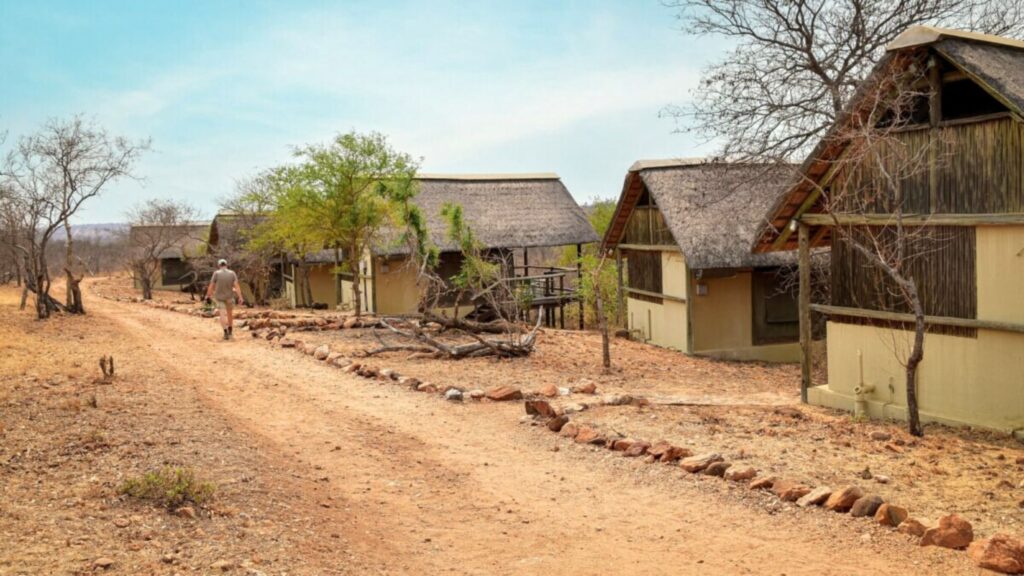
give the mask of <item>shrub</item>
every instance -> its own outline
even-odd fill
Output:
[[[119,493],[135,498],[150,501],[170,509],[174,509],[187,503],[201,505],[215,494],[216,486],[211,482],[198,481],[192,468],[167,466],[157,471],[149,472],[139,477],[126,480],[119,488]]]

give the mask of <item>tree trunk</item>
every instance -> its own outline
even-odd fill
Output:
[[[26,306],[29,291],[27,279],[22,286],[22,292],[20,301],[19,310],[24,310]]]
[[[343,296],[341,270],[341,259],[340,250],[336,245],[334,248],[334,281],[336,306],[341,306],[343,303]]]
[[[915,318],[915,324],[914,341],[911,353],[906,364],[906,389],[908,416],[908,428],[911,435],[922,436],[923,432],[920,421],[917,397],[917,389],[916,378],[918,366],[923,359],[924,352],[923,348],[925,333],[924,313],[915,289],[913,293],[913,303]]]
[[[302,275],[302,291],[303,307],[312,307],[313,301],[311,286],[309,278],[309,269],[305,262],[300,263],[300,268]]]
[[[607,373],[611,367],[609,328],[606,314],[604,310],[603,299],[600,288],[597,284],[596,273],[595,275],[595,291],[594,291],[597,316],[602,339],[602,361],[603,371]]]
[[[80,279],[75,279],[73,272],[73,258],[74,260],[72,230],[69,222],[65,218],[64,225],[66,236],[65,270],[66,274],[66,307],[68,312],[76,314],[85,314],[84,306],[81,300],[81,292],[79,286]]]
[[[352,269],[353,277],[353,307],[356,317],[360,317],[362,311],[361,292],[361,259],[354,256],[360,252],[354,248],[349,251],[353,256],[350,261],[350,265]]]
[[[147,276],[141,274],[140,279],[142,292],[142,296],[143,300],[152,300],[152,284],[151,279]]]

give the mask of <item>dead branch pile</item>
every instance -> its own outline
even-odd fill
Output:
[[[387,330],[389,335],[398,337],[408,343],[393,344],[386,341],[376,329],[372,332],[381,345],[377,348],[363,352],[366,357],[389,352],[410,352],[428,357],[454,359],[494,356],[503,358],[526,357],[533,351],[543,314],[542,308],[533,327],[528,331],[522,326],[502,321],[490,323],[479,323],[427,314],[415,319],[380,318],[378,324]],[[464,343],[449,343],[438,337],[444,332],[454,332],[468,337],[471,341]],[[488,338],[480,334],[502,334],[505,338]]]

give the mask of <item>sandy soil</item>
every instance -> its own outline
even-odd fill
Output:
[[[217,559],[233,563],[232,573],[299,574],[357,573],[566,574],[974,574],[965,554],[917,546],[903,537],[846,516],[779,506],[773,497],[715,479],[683,475],[676,467],[647,465],[598,448],[579,446],[520,421],[520,404],[450,404],[437,397],[358,378],[248,337],[225,343],[211,320],[90,297],[90,316],[37,323],[15,309],[12,291],[0,291],[0,574],[88,573],[99,555],[114,559],[110,573],[205,573]],[[168,462],[192,466],[222,487],[213,505],[192,521],[117,496],[114,487],[125,477]],[[651,393],[678,395],[686,390],[660,390],[660,379],[712,382],[739,392],[745,378],[724,378],[714,365],[686,361],[668,370],[652,369],[646,381]],[[492,363],[440,369],[437,375],[486,386],[505,373],[536,384],[526,365]],[[589,417],[633,413],[632,422],[676,421],[675,408],[589,410]],[[554,350],[529,362],[560,358],[560,382],[589,376],[588,362]],[[119,361],[119,375],[112,385],[92,385],[99,355],[112,353]],[[768,375],[755,392],[787,396]],[[753,435],[746,439],[753,453],[762,440]],[[112,523],[122,517],[131,522],[125,529]]]

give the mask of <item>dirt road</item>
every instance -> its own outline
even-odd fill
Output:
[[[140,381],[159,372],[167,395],[192,393],[208,415],[222,419],[261,456],[267,489],[298,490],[311,527],[294,553],[315,549],[313,573],[504,574],[930,574],[975,573],[962,553],[919,548],[901,536],[840,515],[776,507],[767,496],[711,478],[685,477],[676,467],[644,465],[597,448],[579,446],[520,422],[521,406],[499,404],[455,405],[435,397],[353,377],[296,353],[273,348],[242,333],[236,341],[224,342],[212,321],[92,297],[89,320],[104,327],[100,340],[88,344],[122,358],[121,372]]]

